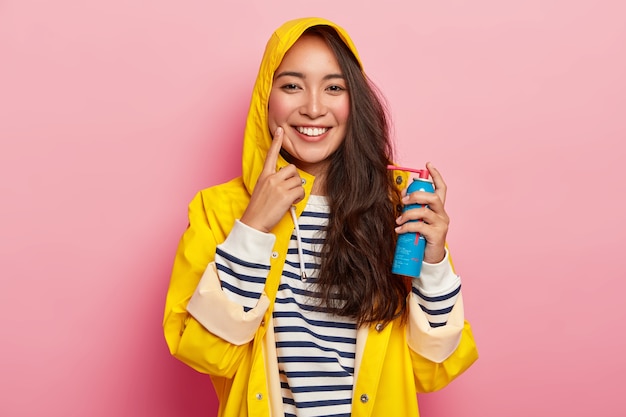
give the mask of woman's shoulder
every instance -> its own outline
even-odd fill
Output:
[[[202,189],[196,194],[205,198],[209,198],[213,196],[218,196],[225,197],[231,195],[234,197],[248,195],[248,192],[243,182],[242,177],[237,177],[226,182],[219,184],[210,186]]]
[[[211,212],[218,216],[229,213],[233,216],[239,216],[248,205],[250,197],[241,177],[237,177],[227,182],[211,186],[198,191],[190,205],[200,208],[209,216]]]

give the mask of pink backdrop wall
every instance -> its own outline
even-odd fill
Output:
[[[371,76],[384,91],[392,109],[401,163],[417,166],[430,159],[443,171],[449,186],[448,209],[452,218],[449,240],[459,272],[463,275],[467,315],[473,323],[481,357],[473,368],[445,390],[421,397],[424,417],[624,416],[623,392],[626,363],[623,248],[626,231],[623,163],[626,155],[626,7],[622,1],[531,0],[519,3],[496,0],[458,1],[234,1],[228,2],[141,0],[79,1],[3,0],[0,11],[0,415],[10,417],[61,416],[213,416],[216,402],[209,380],[169,356],[161,332],[162,309],[174,251],[186,223],[186,205],[197,190],[239,174],[241,137],[249,96],[265,42],[273,29],[286,19],[319,14],[341,23],[353,37]]]

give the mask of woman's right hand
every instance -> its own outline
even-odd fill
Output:
[[[240,220],[242,223],[268,234],[289,209],[294,204],[303,199],[305,194],[301,179],[295,165],[290,164],[276,172],[276,165],[282,144],[284,132],[282,128],[278,126],[271,145],[268,151],[264,166],[253,192],[249,204]]]

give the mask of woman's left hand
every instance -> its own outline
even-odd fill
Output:
[[[424,262],[431,263],[439,263],[445,258],[445,243],[450,220],[444,208],[447,187],[439,171],[429,162],[425,165],[432,178],[435,191],[434,193],[419,191],[414,192],[407,196],[406,189],[402,191],[402,202],[404,205],[415,204],[419,204],[423,207],[409,210],[403,213],[396,219],[397,227],[395,232],[400,233],[414,232],[423,235],[427,243],[425,249]],[[409,220],[422,220],[417,222]]]

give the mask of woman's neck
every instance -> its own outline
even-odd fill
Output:
[[[326,181],[325,174],[319,174],[315,176],[315,178],[311,192],[312,195],[318,195],[325,196],[326,194]]]

